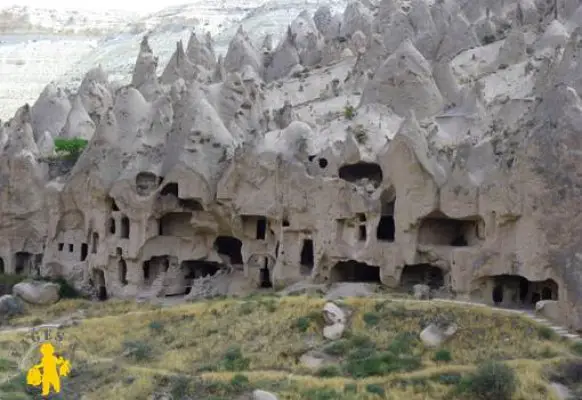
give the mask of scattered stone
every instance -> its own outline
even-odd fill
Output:
[[[278,400],[278,398],[276,395],[269,392],[257,389],[253,391],[253,400]]]
[[[21,300],[17,297],[10,295],[4,295],[0,297],[0,320],[23,314],[24,312],[24,306]]]
[[[453,336],[457,332],[458,328],[457,325],[453,323],[444,325],[434,323],[430,323],[420,334],[420,338],[424,345],[428,347],[437,347]]]
[[[429,300],[430,298],[431,290],[429,286],[424,284],[415,284],[413,287],[413,294],[416,300]]]
[[[59,293],[60,289],[60,285],[52,282],[31,281],[29,282],[20,282],[13,287],[13,295],[18,297],[29,303],[37,305],[48,305],[53,304],[59,301],[60,297]]]

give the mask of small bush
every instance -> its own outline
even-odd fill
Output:
[[[243,303],[240,307],[240,314],[243,315],[248,315],[252,313],[254,309],[254,304],[251,302],[245,302],[247,303]]]
[[[351,120],[355,117],[356,113],[356,112],[355,108],[351,105],[346,105],[344,109],[344,115],[345,119]]]
[[[385,394],[385,390],[382,386],[375,384],[370,384],[366,385],[366,391],[369,393],[378,395],[383,397]]]
[[[61,278],[56,278],[52,281],[60,285],[59,294],[61,298],[72,299],[81,298],[82,296],[79,291],[75,288],[67,281],[63,278],[59,277]]]
[[[513,369],[502,363],[490,361],[479,366],[476,371],[460,383],[464,391],[471,395],[473,399],[486,400],[510,400],[515,392],[517,387],[517,377]]]
[[[320,368],[317,372],[317,376],[322,377],[333,377],[340,376],[341,374],[341,370],[338,366],[334,365],[327,365],[329,366],[324,366]]]
[[[230,371],[239,371],[248,369],[251,360],[243,356],[241,349],[237,346],[230,346],[225,353],[222,360],[222,365],[225,370]]]
[[[18,367],[17,363],[11,360],[0,358],[0,372],[3,372],[13,370],[17,368],[19,368]]]
[[[582,341],[577,341],[573,343],[571,347],[573,352],[577,355],[580,356],[582,356]]]
[[[190,380],[185,377],[177,377],[171,380],[171,386],[170,393],[173,399],[180,399],[185,398],[189,395],[190,385]]]
[[[154,332],[156,333],[160,333],[164,328],[164,324],[158,321],[151,321],[149,325],[149,329]]]
[[[77,159],[86,147],[89,141],[77,137],[68,139],[66,138],[55,138],[54,140],[55,150],[57,154],[65,158],[72,159]]]
[[[152,346],[148,343],[141,341],[126,341],[123,343],[124,353],[130,358],[137,362],[151,360],[153,357],[153,351]]]
[[[248,389],[250,386],[249,380],[247,376],[241,374],[237,374],[232,377],[232,378],[230,382],[234,389],[238,391]]]
[[[313,388],[303,392],[301,398],[312,400],[336,400],[341,398],[341,394],[336,391],[332,389],[324,388]]]
[[[547,340],[552,340],[555,338],[556,334],[554,330],[547,326],[542,326],[538,328],[538,335],[540,339]]]
[[[380,315],[376,313],[372,312],[368,312],[363,315],[363,319],[366,325],[369,326],[374,326],[378,325],[381,319]]]
[[[450,362],[452,359],[451,352],[445,349],[441,349],[437,351],[436,351],[434,355],[433,360],[437,362]]]
[[[357,385],[353,383],[348,383],[344,385],[344,393],[357,393]]]

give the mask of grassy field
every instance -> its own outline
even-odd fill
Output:
[[[252,389],[258,388],[276,393],[281,400],[346,400],[350,399],[431,400],[492,398],[478,395],[470,386],[476,378],[475,367],[496,360],[516,374],[514,382],[505,375],[505,382],[514,383],[512,400],[550,400],[555,398],[549,388],[549,373],[565,363],[577,362],[576,347],[526,318],[481,307],[464,307],[453,304],[368,298],[350,298],[340,304],[352,313],[344,339],[333,342],[326,341],[321,334],[324,323],[321,312],[325,300],[315,297],[296,296],[286,297],[263,296],[245,299],[224,299],[164,307],[118,301],[95,303],[79,300],[64,300],[51,307],[29,309],[29,315],[13,321],[17,325],[53,318],[80,309],[86,309],[86,318],[78,325],[64,328],[65,334],[82,342],[70,377],[66,379],[66,391],[84,399],[150,399],[153,393],[170,393],[174,400],[191,398],[211,400],[244,399]],[[440,349],[426,349],[417,338],[420,330],[436,318],[454,321],[461,329]],[[0,374],[12,373],[16,360],[7,349],[23,338],[21,333],[0,333]],[[24,394],[22,379],[13,378],[0,387],[0,399],[32,399],[34,394]],[[300,356],[313,349],[327,355],[328,363],[316,371],[300,363]]]

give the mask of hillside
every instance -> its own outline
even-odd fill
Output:
[[[131,304],[113,301],[98,307],[79,300],[64,300],[51,308],[63,314],[75,309],[75,325],[62,330],[66,336],[79,338],[82,344],[76,354],[71,378],[65,380],[65,396],[89,399],[117,398],[124,399],[164,398],[170,393],[173,399],[244,399],[254,388],[273,392],[282,400],[302,399],[317,400],[369,399],[416,400],[473,399],[471,392],[461,393],[476,365],[493,360],[506,362],[518,376],[514,400],[557,400],[550,384],[551,373],[560,363],[578,362],[574,355],[577,348],[560,339],[550,330],[521,317],[480,307],[468,307],[438,302],[430,303],[394,298],[386,294],[376,298],[350,298],[336,303],[350,311],[349,324],[343,339],[329,341],[322,336],[324,321],[322,310],[326,301],[320,297],[282,297],[264,294],[243,299],[210,301],[163,307]],[[424,346],[417,336],[425,326],[437,320],[456,322],[460,330],[446,344],[436,349]],[[14,372],[9,367],[17,361],[7,353],[23,336],[0,333],[0,362],[5,376]],[[6,399],[26,399],[17,394],[22,388],[15,377],[2,385]],[[36,315],[54,314],[49,308],[32,310]]]

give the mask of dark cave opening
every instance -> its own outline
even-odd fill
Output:
[[[217,252],[230,258],[230,263],[234,265],[234,264],[239,265],[243,264],[242,251],[241,253],[242,246],[242,242],[238,239],[234,237],[230,236],[218,236],[214,242],[214,246]]]
[[[360,282],[381,283],[380,274],[380,267],[369,265],[365,263],[350,260],[348,261],[342,261],[335,264],[330,273],[330,280],[333,282]]]

